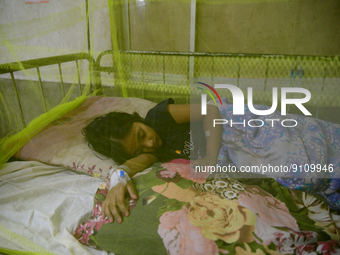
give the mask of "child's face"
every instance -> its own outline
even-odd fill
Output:
[[[131,129],[130,133],[126,136],[122,142],[122,144],[128,154],[131,158],[135,157],[142,153],[149,153],[154,152],[163,144],[159,136],[154,129],[140,122],[134,122]]]

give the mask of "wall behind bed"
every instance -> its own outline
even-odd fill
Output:
[[[311,0],[288,1],[277,0],[203,1],[180,0],[157,1],[147,0],[127,1],[116,1],[115,9],[119,48],[123,50],[144,51],[216,52],[233,53],[282,54],[335,56],[340,54],[340,35],[338,31],[340,24],[340,2],[336,0]],[[40,4],[27,4],[23,1],[1,0],[0,9],[0,63],[59,55],[69,53],[88,52],[96,59],[100,52],[112,49],[109,10],[107,0],[76,0],[72,1],[62,0],[50,0],[46,3]],[[192,12],[191,2],[196,2],[194,16]],[[195,17],[195,27],[190,26],[190,20]]]
[[[91,53],[96,57],[103,50],[111,49],[109,14],[106,0],[98,0],[94,1],[86,0],[49,0],[48,3],[28,4],[24,1],[1,0],[0,9],[0,63],[5,63],[20,60],[25,60],[52,56],[72,53],[89,52],[88,35],[90,36],[90,41]]]
[[[332,105],[324,101],[333,102],[338,99],[329,97],[335,95],[340,96],[340,83],[339,62],[337,58],[327,59],[326,57],[340,56],[340,35],[338,31],[340,24],[340,2],[335,0],[302,0],[296,1],[252,0],[188,1],[136,1],[114,6],[118,29],[118,40],[120,48],[125,50],[125,59],[129,59],[131,68],[135,72],[133,78],[137,80],[146,79],[156,85],[164,83],[170,84],[175,82],[183,84],[199,81],[210,84],[219,83],[230,83],[245,88],[249,86],[270,92],[272,87],[304,87],[312,92],[312,102],[308,108],[315,117],[335,122],[340,122],[340,115],[334,114],[340,110],[338,103]],[[172,56],[156,55],[161,51],[166,52],[170,51],[208,53],[213,52],[237,54],[232,57],[227,56],[194,56],[192,65],[186,56]],[[272,54],[270,63],[262,56],[258,57],[238,56],[242,54]],[[297,108],[290,107],[290,113],[302,114]],[[256,100],[259,103],[272,105],[270,100]],[[194,69],[192,77],[187,77],[190,72],[190,68]]]
[[[340,55],[340,35],[338,31],[340,23],[340,2],[336,0],[249,0],[193,1],[189,0],[183,1],[141,1],[137,0],[120,6],[119,17],[121,34],[119,38],[122,50],[147,51],[190,51],[190,36],[194,36],[194,48],[196,52],[252,53],[263,54],[327,55]],[[194,16],[191,12],[191,2],[196,2]],[[191,29],[190,24],[191,18],[195,18],[195,27]]]
[[[103,50],[111,49],[109,13],[106,0],[75,0],[71,1],[63,0],[50,0],[46,3],[28,4],[24,1],[0,0],[0,64],[54,56],[84,52],[89,53],[94,57],[98,56]],[[39,69],[40,74],[46,99],[46,108],[41,97],[41,89],[36,69],[14,72],[17,90],[23,108],[25,108],[24,117],[20,113],[10,74],[0,74],[0,91],[3,101],[0,105],[0,112],[9,114],[10,118],[1,118],[0,137],[11,132],[16,132],[24,127],[23,118],[26,125],[35,117],[59,104],[69,89],[72,83],[77,83],[75,63],[61,63],[64,86],[60,86],[60,73],[58,65],[45,66]],[[88,61],[79,61],[80,77],[82,88],[88,79]],[[78,87],[72,94],[70,101],[81,94]]]
[[[117,1],[114,7],[117,30],[117,38],[119,49],[128,51],[133,50],[167,51],[278,54],[323,55],[340,56],[339,34],[337,30],[340,24],[339,0],[316,0],[284,1],[278,0],[196,1],[194,13],[191,0],[147,1]],[[43,4],[27,4],[23,1],[0,0],[0,64],[15,61],[80,52],[89,52],[95,59],[105,50],[112,49],[111,42],[110,11],[107,0],[77,0],[73,1],[61,0],[51,0]],[[167,84],[184,85],[189,80],[211,82],[210,73],[212,58],[196,58],[195,70],[192,77],[187,77],[191,67],[186,58],[166,58],[166,64],[161,57],[139,54],[135,56],[133,79],[151,83],[155,86],[161,86],[163,81]],[[27,122],[43,112],[37,103],[37,95],[41,94],[37,85],[36,70],[24,72],[16,72],[16,78],[23,80],[17,84],[21,89],[20,93],[30,110]],[[50,89],[47,101],[51,102],[48,108],[56,105],[63,96],[59,87],[59,71],[57,66],[41,69],[41,78]],[[170,90],[164,92],[155,90],[144,90],[129,87],[129,96],[141,97],[159,102],[163,97],[174,96],[178,98],[177,102],[188,102],[187,98]],[[113,96],[123,96],[121,88],[116,86],[113,71],[101,73],[104,95]],[[75,80],[74,68],[62,63],[62,70],[67,89]],[[8,74],[0,76],[3,80],[0,92],[5,95],[5,100],[13,100],[7,95],[13,95]],[[254,73],[253,68],[258,68],[258,64],[243,58],[242,65],[248,66],[250,76]],[[102,65],[113,66],[112,57],[108,55],[102,59]],[[86,64],[81,73],[81,83],[85,83],[88,75]],[[223,77],[229,74],[230,68],[226,65],[219,71]],[[332,87],[339,87],[339,81],[332,78]],[[284,68],[288,70],[283,75],[289,79],[291,68]],[[242,76],[244,83],[249,75]],[[315,65],[319,74],[321,66]],[[339,73],[335,73],[334,78],[338,79]],[[18,120],[18,130],[22,127]],[[76,92],[71,98],[77,97]],[[282,79],[282,74],[277,75]],[[11,111],[17,111],[15,107]],[[327,109],[323,112],[331,112]],[[338,93],[339,89],[333,90]],[[193,18],[195,22],[191,25]],[[309,77],[303,81],[308,81]]]

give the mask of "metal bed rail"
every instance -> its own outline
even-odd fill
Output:
[[[65,97],[64,80],[61,65],[67,62],[75,62],[79,88],[81,92],[80,70],[78,62],[85,59],[89,63],[88,70],[91,90],[97,90],[99,95],[103,94],[101,73],[114,73],[114,80],[107,86],[115,87],[122,92],[122,96],[135,96],[148,99],[143,91],[152,91],[158,98],[164,98],[175,94],[185,98],[187,102],[199,92],[191,89],[198,80],[211,84],[227,82],[244,89],[248,86],[256,85],[254,95],[264,103],[264,99],[271,100],[271,88],[274,84],[273,79],[283,79],[285,84],[295,87],[308,87],[311,80],[316,79],[319,83],[313,88],[317,91],[312,93],[316,99],[313,105],[317,107],[315,117],[318,117],[319,106],[340,107],[340,102],[337,98],[340,94],[340,64],[338,56],[310,56],[288,55],[241,54],[213,53],[171,52],[137,51],[122,51],[116,56],[112,50],[100,52],[96,60],[90,54],[84,53],[71,54],[4,64],[0,64],[0,74],[9,73],[14,87],[16,100],[19,106],[22,122],[25,127],[26,123],[16,84],[15,72],[35,68],[46,113],[47,109],[43,84],[40,73],[40,68],[45,66],[58,65],[60,83]],[[103,61],[104,56],[111,58],[111,62],[109,65]],[[120,67],[114,57],[119,57]],[[132,91],[140,91],[141,93],[132,94]],[[329,90],[330,86],[335,91]]]
[[[4,74],[9,73],[11,78],[15,93],[16,100],[18,104],[20,111],[21,118],[24,126],[27,126],[28,123],[26,123],[16,83],[15,72],[20,71],[31,69],[36,69],[38,81],[39,83],[41,94],[45,109],[45,112],[47,112],[47,107],[43,85],[40,73],[40,68],[45,66],[58,65],[60,82],[62,89],[63,95],[65,98],[65,91],[64,82],[61,64],[69,62],[75,62],[77,73],[78,83],[80,92],[82,91],[81,86],[79,61],[85,60],[89,63],[88,67],[89,83],[90,81],[91,90],[93,90],[93,75],[95,75],[94,69],[95,67],[95,61],[93,57],[89,54],[85,53],[79,53],[75,54],[71,54],[42,58],[23,61],[19,62],[15,62],[3,64],[0,64],[0,74]]]
[[[121,51],[119,57],[122,63],[124,72],[120,75],[116,66],[105,66],[101,65],[102,59],[105,55],[111,55],[114,64],[114,51],[109,50],[101,53],[96,60],[96,71],[99,72],[115,73],[115,80],[124,78],[126,81],[125,87],[133,86],[130,82],[132,72],[140,72],[140,82],[143,88],[159,90],[158,86],[149,86],[145,76],[153,72],[158,73],[160,78],[159,80],[160,84],[169,85],[167,78],[168,72],[183,73],[186,79],[174,89],[188,93],[192,92],[187,88],[198,78],[209,78],[212,85],[222,76],[226,78],[234,78],[235,86],[242,87],[241,79],[248,78],[263,79],[262,91],[266,91],[270,88],[268,84],[269,79],[274,78],[285,78],[290,80],[289,86],[298,86],[297,79],[302,78],[306,79],[317,78],[321,79],[321,83],[318,88],[322,94],[325,88],[327,78],[340,78],[340,71],[339,56],[311,56],[289,55],[249,54],[211,53],[175,52],[133,51]],[[185,67],[181,69],[174,66],[178,63]],[[151,61],[158,62],[156,68]],[[172,66],[168,69],[170,61],[173,61]],[[122,85],[118,81],[116,85]],[[153,64],[153,70],[150,68]]]
[[[123,95],[133,95],[132,91],[137,89],[142,90],[141,97],[145,98],[145,91],[154,91],[161,98],[173,94],[186,96],[191,99],[199,96],[201,91],[196,88],[198,81],[212,85],[226,83],[235,85],[243,90],[246,95],[247,87],[253,87],[253,98],[255,103],[259,104],[272,105],[272,87],[300,87],[308,89],[312,94],[312,99],[306,104],[312,109],[314,117],[318,118],[321,107],[325,109],[329,107],[336,107],[340,109],[340,71],[340,65],[339,56],[325,56],[251,54],[172,52],[138,51],[121,51],[116,56],[114,51],[110,50],[101,53],[96,60],[96,70],[99,83],[105,86],[101,81],[101,73],[114,73],[114,78],[108,86],[116,86],[121,88]],[[103,58],[109,54],[112,64],[103,63]],[[230,91],[222,91],[220,95],[230,97]],[[289,107],[287,112],[298,113],[293,108]],[[302,96],[297,94],[292,96],[297,97]],[[120,67],[115,65],[119,61]]]

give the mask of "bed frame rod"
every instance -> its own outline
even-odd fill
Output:
[[[36,69],[37,71],[38,80],[42,94],[43,101],[45,110],[47,113],[47,107],[46,103],[44,90],[42,84],[40,72],[40,67],[52,65],[58,65],[61,83],[63,92],[63,96],[65,97],[65,91],[63,79],[62,75],[61,64],[63,63],[75,61],[76,63],[78,80],[80,92],[81,94],[81,87],[79,69],[78,60],[87,60],[89,63],[89,77],[91,90],[93,90],[93,84],[92,80],[93,74],[95,77],[97,72],[94,71],[96,65],[95,60],[90,54],[86,53],[77,53],[75,54],[71,54],[42,58],[23,61],[19,62],[15,62],[3,64],[0,64],[0,74],[4,74],[9,73],[11,77],[13,84],[16,97],[18,104],[23,125],[26,126],[26,123],[19,96],[14,75],[14,72],[19,71],[30,69]],[[96,85],[96,89],[100,88],[100,84],[97,85],[98,79],[94,79]]]
[[[0,64],[0,74],[1,74],[18,71],[26,69],[30,69],[45,66],[61,63],[69,62],[84,59],[88,60],[91,65],[93,66],[95,62],[94,58],[89,54],[85,53],[78,53],[74,54],[69,54],[65,55],[55,56],[44,58],[35,59],[18,62],[7,63],[5,64]]]

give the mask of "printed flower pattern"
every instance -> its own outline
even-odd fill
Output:
[[[292,254],[296,248],[301,247],[302,247],[308,244],[317,242],[318,241],[318,237],[316,233],[308,231],[299,232],[293,231],[288,231],[290,232],[281,233],[277,233],[275,234],[276,238],[276,249],[278,252]]]
[[[183,178],[176,172],[175,172],[167,170],[160,170],[155,173],[158,179],[160,179],[166,182],[173,182],[175,183],[181,180]]]
[[[215,242],[204,237],[201,232],[200,228],[191,224],[188,219],[188,210],[185,206],[182,209],[174,212],[165,212],[160,218],[160,224],[158,230],[158,234],[162,237],[164,245],[170,255],[183,255],[188,254],[192,255],[205,254],[218,255],[218,248]]]
[[[308,214],[307,214],[309,218],[315,221],[315,225],[322,228],[324,232],[325,232],[334,240],[340,241],[340,216],[334,213],[330,212],[328,204],[324,202],[319,200],[315,197],[307,193],[303,192],[297,192],[291,189],[290,193],[296,204],[298,208],[302,209],[305,208],[308,210]]]
[[[105,171],[104,172],[102,168],[99,167],[98,169],[97,165],[88,166],[86,169],[85,164],[79,165],[81,164],[76,164],[76,162],[73,162],[72,166],[68,165],[67,166],[67,167],[76,171],[84,173],[90,175],[94,176],[95,178],[99,178],[105,180],[107,180],[109,176],[109,173],[107,172],[110,171],[113,167],[114,166],[110,166],[108,170],[108,171]]]
[[[236,199],[239,197],[239,193],[240,191],[244,191],[244,186],[237,181],[238,180],[230,179],[223,179],[219,178],[211,179],[213,178],[208,178],[205,182],[201,184],[199,183],[194,183],[194,188],[198,190],[198,191],[205,192],[215,193],[220,195],[230,200]]]
[[[246,191],[241,194],[238,201],[241,205],[250,209],[262,219],[266,223],[270,226],[283,227],[287,227],[295,230],[299,229],[296,221],[291,215],[288,209],[284,203],[277,199],[267,192],[255,186],[248,186]]]
[[[99,231],[99,230],[104,222],[105,224],[111,222],[107,219],[103,219],[101,215],[101,210],[102,202],[104,201],[100,201],[99,197],[103,196],[105,198],[107,194],[107,188],[106,183],[104,183],[98,187],[95,198],[95,202],[93,210],[92,215],[89,220],[84,223],[80,224],[75,230],[73,234],[78,241],[86,245],[93,246],[91,247],[96,247],[95,242],[94,244],[90,238],[91,234],[92,235]]]
[[[92,214],[88,221],[84,223],[78,225],[78,227],[74,230],[73,235],[79,242],[92,247],[96,248],[96,245],[90,238],[91,235],[95,235],[100,229],[102,225],[110,223],[109,219],[103,219],[101,213],[102,215],[102,205],[107,195],[108,189],[107,183],[102,183],[98,188],[95,197],[95,201]],[[128,204],[130,212],[136,205],[136,200],[130,200]]]
[[[331,210],[328,204],[302,190],[312,191],[323,190],[330,194],[339,188],[338,176],[334,174],[333,179],[311,179],[309,175],[297,175],[293,178],[279,179],[253,179],[251,174],[241,179],[234,179],[224,174],[197,176],[191,172],[190,161],[180,159],[156,165],[134,178],[133,182],[139,178],[143,180],[135,187],[144,187],[137,192],[151,192],[146,198],[140,200],[146,202],[148,208],[157,205],[157,213],[159,221],[157,232],[161,238],[168,254],[248,254],[253,255],[304,254],[340,254],[340,216]],[[310,155],[319,157],[324,140],[311,132],[324,129],[323,124],[311,125],[309,121],[302,118],[297,120],[303,124],[288,132],[280,127],[273,133],[264,133],[260,130],[243,128],[240,124],[236,129],[224,128],[224,142],[218,158],[220,164],[232,165],[238,169],[243,155],[255,155],[260,162],[264,157],[274,155],[281,164],[303,164],[307,162]],[[74,234],[81,243],[94,246],[93,239],[105,222],[97,216],[102,212],[99,199],[93,210],[93,216],[85,223],[79,225]],[[289,144],[291,149],[279,154],[277,144]],[[333,156],[329,162],[336,164],[338,151],[332,150]],[[306,137],[312,138],[306,142],[306,149],[299,144]],[[327,132],[334,132],[332,125],[327,125]],[[107,190],[103,189],[99,191],[105,198]],[[339,139],[331,143],[337,148]],[[289,187],[301,190],[289,190],[285,187]],[[160,206],[152,200],[164,204]],[[230,109],[223,108],[228,114]],[[339,202],[334,198],[334,205]],[[276,148],[273,152],[271,146]],[[302,136],[297,135],[302,131]]]
[[[249,209],[239,205],[237,201],[231,201],[213,193],[203,193],[194,197],[190,203],[188,218],[192,225],[200,227],[202,230],[202,234],[207,238],[215,241],[219,239],[224,241],[227,243],[232,243],[237,241],[244,242],[250,242],[254,240],[252,232],[255,230],[256,220],[255,214]]]
[[[164,163],[161,166],[169,171],[177,173],[182,177],[195,182],[199,183],[203,183],[209,175],[209,172],[205,173],[196,173],[194,169],[190,166],[190,160],[178,159],[170,162]]]
[[[238,245],[235,249],[237,255],[265,255],[265,254],[262,250],[258,249],[257,248],[256,252],[252,252],[250,247],[246,244],[245,243],[245,248],[243,248],[239,246]]]
[[[295,219],[290,214],[288,209],[284,203],[277,199],[267,192],[255,186],[247,186],[245,191],[241,193],[238,200],[239,204],[249,209],[256,214],[257,222],[255,229],[256,241],[263,244],[268,245],[273,241],[274,235],[282,232],[274,227],[287,227],[294,230],[298,230],[299,228]]]
[[[303,166],[313,164],[320,164],[328,169],[331,163],[334,168],[333,173],[339,172],[340,168],[339,159],[340,161],[340,124],[331,123],[300,115],[288,114],[285,118],[277,111],[269,115],[261,115],[257,116],[250,112],[247,105],[245,105],[245,114],[241,117],[233,115],[233,105],[227,102],[220,107],[221,117],[229,121],[223,125],[222,146],[218,159],[220,164],[227,165],[234,165],[239,169],[243,166],[262,165],[281,166],[285,166],[291,169],[292,165]],[[331,171],[303,171],[297,171],[290,171],[280,174],[276,173],[272,174],[266,173],[268,177],[276,179],[280,184],[291,189],[298,189],[303,191],[317,193],[324,197],[330,205],[332,209],[340,211],[339,195],[331,196],[340,188],[323,181],[324,178],[333,178]],[[240,124],[231,126],[231,121],[240,123],[244,120],[246,124],[250,119],[255,119],[266,124],[260,127],[252,127],[247,124],[242,125]],[[286,119],[293,119],[297,121],[297,126],[293,127],[284,127],[281,122]],[[258,105],[253,105],[257,109],[266,109],[269,107]],[[237,178],[247,178],[247,174],[242,172]],[[272,122],[269,119],[277,121]]]

